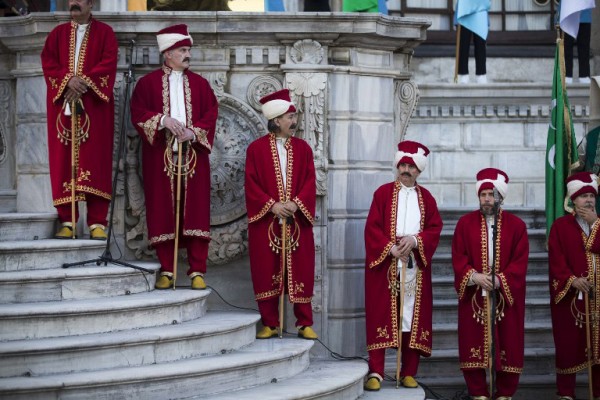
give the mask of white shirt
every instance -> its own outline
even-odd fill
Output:
[[[85,34],[86,31],[89,24],[82,24],[77,26],[76,31],[76,37],[75,56],[75,60],[74,71],[75,75],[77,73],[79,58],[81,47]]]
[[[288,138],[280,138],[276,137],[276,144],[280,166],[283,182],[284,189],[284,193],[286,192],[285,188],[287,187],[286,180],[287,182],[287,150],[285,147]]]
[[[419,205],[416,187],[402,187],[398,194],[396,228],[396,236],[414,235],[420,232],[421,211]],[[416,277],[418,267],[413,259],[413,268],[408,268],[398,260],[398,269],[400,282],[402,279],[402,268],[406,269],[406,274],[403,309],[402,332],[409,332],[411,329],[416,293]]]

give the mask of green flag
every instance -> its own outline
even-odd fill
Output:
[[[564,83],[564,54],[561,40],[557,40],[552,89],[551,120],[548,132],[546,156],[546,210],[547,236],[554,220],[564,215],[565,211],[566,178],[571,174],[571,170],[577,166],[578,160],[577,146],[572,121],[570,107]]]

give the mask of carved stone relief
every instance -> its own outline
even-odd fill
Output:
[[[297,105],[298,117],[298,135],[309,143],[313,151],[317,178],[317,195],[325,195],[327,190],[327,168],[326,143],[326,123],[327,73],[301,71],[303,72],[290,72],[286,74],[285,80],[293,101]],[[296,41],[290,50],[290,57],[295,64],[318,64],[323,60],[324,50],[319,42],[309,39]]]
[[[7,159],[8,147],[8,140],[7,142],[8,133],[6,130],[10,123],[9,119],[10,113],[9,109],[10,105],[11,91],[9,83],[3,80],[0,84],[0,104],[5,105],[0,110],[0,165]]]
[[[268,94],[282,89],[282,85],[280,81],[274,77],[269,75],[262,75],[253,79],[248,87],[246,95],[248,104],[250,104],[257,111],[261,112],[261,105],[259,101],[261,98]]]
[[[394,108],[395,109],[394,116],[394,124],[399,133],[400,136],[398,140],[401,141],[404,139],[409,123],[410,119],[416,108],[420,96],[418,88],[414,81],[397,81],[395,84],[395,90],[394,99],[395,103]]]

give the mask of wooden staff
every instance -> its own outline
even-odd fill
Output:
[[[401,281],[399,303],[399,322],[397,332],[398,340],[398,344],[396,362],[396,388],[399,388],[400,384],[401,359],[402,347],[402,335],[403,315],[404,295],[405,291],[406,269],[403,264],[399,259],[397,263],[400,267],[402,271],[401,276]]]
[[[458,69],[459,61],[460,41],[461,26],[459,23],[457,26],[456,44],[455,47],[455,64],[454,79],[454,83],[458,83]]]
[[[592,365],[592,352],[590,326],[590,321],[589,298],[589,293],[585,291],[584,295],[585,305],[586,331],[587,360],[588,362],[587,368],[588,372],[588,383],[589,399],[593,399],[593,388]]]
[[[173,284],[173,290],[177,289],[176,288],[176,280],[177,276],[178,256],[179,233],[180,217],[181,188],[182,166],[182,150],[183,144],[177,142],[177,138],[175,138],[174,143],[175,151],[177,151],[177,155],[178,159],[177,161],[176,186],[176,202],[175,225],[174,253]]]
[[[75,159],[76,158],[77,132],[79,128],[78,126],[77,101],[72,99],[70,107],[71,109],[71,219],[72,239],[76,239],[76,214],[75,207],[76,209],[75,189],[76,181],[77,167]]]
[[[285,285],[286,285],[285,279],[286,275],[287,255],[287,218],[283,218],[281,226],[282,232],[281,236],[282,240],[281,249],[282,250],[281,257],[281,284],[282,290],[280,295],[279,304],[279,337],[282,338],[283,336],[283,330],[284,308]]]
[[[489,388],[490,396],[493,396],[493,367],[494,369],[493,360],[493,354],[494,350],[492,346],[493,346],[492,333],[492,327],[491,306],[492,300],[493,290],[487,291],[486,302],[487,323],[488,339],[489,337],[488,353],[488,359],[489,381]]]

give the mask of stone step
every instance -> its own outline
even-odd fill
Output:
[[[57,268],[61,268],[63,263],[69,263],[98,258],[103,254],[106,244],[104,241],[92,240],[71,240],[41,239],[43,240],[19,241],[8,241],[0,242],[0,272],[12,271],[35,270]]]
[[[47,338],[108,332],[174,324],[201,318],[206,313],[206,298],[211,294],[210,290],[187,290],[166,290],[109,298],[63,301],[39,303],[29,303],[0,305],[0,341]]]
[[[526,298],[525,311],[525,323],[533,322],[546,321],[550,320],[550,298]],[[453,299],[433,300],[433,323],[457,323],[458,314],[457,307],[457,301],[456,298]]]
[[[23,240],[27,241],[51,238],[53,237],[57,217],[57,213],[0,213],[0,241],[14,241]]]
[[[309,351],[313,345],[312,341],[300,339],[271,339],[256,341],[250,345],[234,352],[171,362],[135,367],[37,377],[16,377],[0,379],[0,393],[9,398],[17,400],[44,400],[52,398],[85,400],[86,399],[117,399],[134,398],[147,400],[160,399],[188,398],[200,394],[206,397],[244,387],[263,385],[295,376],[305,370],[309,365]]]
[[[544,251],[545,252],[530,252],[528,260],[527,277],[534,276],[532,275],[539,276],[548,277],[548,253]],[[454,277],[454,272],[452,264],[452,257],[450,252],[442,252],[438,250],[434,255],[432,260],[433,270],[433,276],[447,276]]]
[[[550,297],[549,291],[548,276],[531,275],[527,275],[526,280],[526,298],[534,298],[549,299]],[[457,294],[454,285],[454,278],[449,276],[434,276],[432,280],[434,299],[447,299],[456,298]]]
[[[554,348],[554,342],[552,332],[552,327],[551,323],[548,319],[547,321],[533,321],[525,323],[525,347],[530,348],[543,347]],[[433,347],[440,350],[457,349],[458,345],[458,328],[457,323],[435,323],[433,327]]]
[[[229,392],[211,396],[211,400],[290,400],[313,399],[342,400],[359,398],[363,393],[363,379],[368,371],[367,363],[360,361],[311,361],[308,369],[297,375],[287,379],[274,381],[265,385],[237,391]],[[202,395],[191,398],[195,399],[206,398]]]
[[[130,367],[171,362],[184,359],[229,352],[251,344],[255,338],[257,322],[260,318],[258,314],[245,312],[209,312],[201,318],[179,324],[115,332],[20,341],[0,342],[0,377],[37,376],[125,367]]]
[[[146,292],[153,290],[156,278],[156,274],[150,274],[127,267],[109,265],[93,266],[75,267],[64,269],[28,270],[6,272],[0,273],[0,304],[71,300],[78,300],[108,297]],[[160,269],[160,264],[153,262],[133,262],[134,265],[153,271]]]
[[[528,229],[529,249],[530,253],[542,252],[546,252],[546,237],[545,228],[541,229],[535,229],[531,228]],[[441,232],[440,241],[436,251],[438,254],[445,253],[451,253],[451,245],[454,232],[454,229],[449,229],[445,225]]]
[[[17,208],[17,204],[16,200],[17,192],[16,190],[0,190],[0,213],[12,213],[16,212]]]

